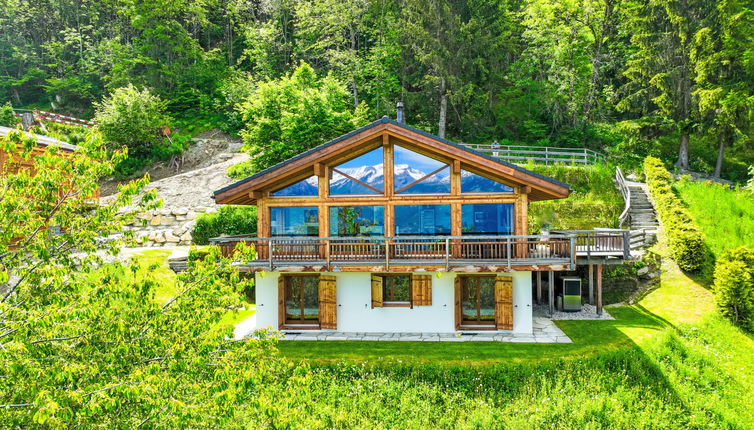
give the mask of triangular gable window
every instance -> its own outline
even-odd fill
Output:
[[[272,196],[318,196],[318,180],[317,176],[312,176],[310,177],[280,189],[271,193]]]
[[[396,145],[394,148],[394,181],[396,194],[450,194],[450,169],[449,165],[445,163]]]
[[[505,184],[462,169],[461,174],[461,193],[513,193],[513,188]]]
[[[332,174],[329,184],[330,188],[330,195],[367,195],[384,194],[383,148],[380,147],[374,150],[339,165],[331,168]]]

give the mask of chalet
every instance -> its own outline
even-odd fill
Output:
[[[69,154],[78,150],[78,147],[49,136],[35,135],[37,146],[32,152],[33,156],[41,154],[46,147],[54,145],[59,147],[63,154]],[[14,173],[22,169],[34,170],[34,159],[23,160],[19,157],[16,157],[8,163],[7,157],[10,156],[0,148],[0,175],[6,168],[10,169],[8,173]],[[11,133],[16,132],[24,133],[25,137],[29,135],[25,132],[21,132],[17,129],[0,126],[0,140],[7,138]]]
[[[239,241],[252,242],[258,254],[254,261],[237,262],[240,270],[256,273],[257,326],[286,330],[322,329],[349,332],[425,332],[444,333],[467,330],[502,330],[517,333],[532,333],[533,296],[541,300],[541,272],[547,273],[553,285],[553,273],[573,270],[579,263],[597,266],[597,304],[600,308],[601,266],[628,256],[628,241],[622,232],[555,232],[545,235],[528,235],[528,209],[531,202],[569,197],[569,185],[384,117],[370,124],[214,192],[216,203],[258,206],[258,233],[256,237],[224,237],[213,240],[228,254]],[[554,302],[553,288],[548,288],[551,310]]]

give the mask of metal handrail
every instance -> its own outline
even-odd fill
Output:
[[[470,148],[479,151],[500,159],[526,161],[543,162],[547,165],[552,163],[581,164],[589,164],[604,163],[606,160],[606,156],[599,152],[586,148],[572,148],[537,146],[507,145],[494,146],[490,144],[464,144]]]
[[[616,182],[624,200],[624,208],[623,212],[619,215],[619,226],[622,227],[624,223],[630,219],[631,199],[630,190],[627,185],[626,180],[620,168],[616,166],[616,171],[615,178]]]

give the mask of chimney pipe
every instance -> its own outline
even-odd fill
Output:
[[[397,104],[397,110],[396,121],[400,123],[405,123],[404,112],[404,105],[402,101],[398,101]]]

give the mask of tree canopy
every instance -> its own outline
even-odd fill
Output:
[[[684,168],[744,181],[754,151],[751,120],[754,34],[751,3],[738,0],[702,1],[651,0],[479,1],[316,0],[143,2],[41,2],[7,2],[0,20],[0,103],[11,102],[17,108],[44,106],[87,118],[93,114],[93,106],[115,90],[132,84],[162,98],[170,115],[184,128],[219,127],[233,133],[256,127],[256,122],[243,121],[237,107],[264,83],[289,77],[305,61],[319,78],[337,80],[345,88],[351,109],[361,105],[368,120],[394,114],[395,102],[404,101],[409,124],[467,143],[498,141],[528,145],[584,146],[609,152],[618,162],[638,164],[642,156],[653,155]]]

